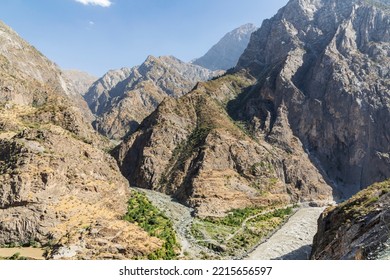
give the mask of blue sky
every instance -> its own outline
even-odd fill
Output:
[[[115,69],[125,66],[130,67],[142,63],[148,55],[173,55],[185,61],[201,56],[226,33],[243,24],[251,22],[259,26],[264,19],[273,16],[277,10],[286,4],[288,0],[123,0],[1,0],[0,19],[13,28],[16,32],[64,69],[79,69],[100,76],[110,69]]]

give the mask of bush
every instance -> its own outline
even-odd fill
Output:
[[[173,228],[172,222],[150,202],[145,195],[138,192],[133,192],[132,196],[128,202],[128,211],[124,218],[127,221],[137,224],[151,235],[165,241],[162,247],[149,255],[148,258],[153,260],[160,259],[169,260],[177,258],[177,252],[179,248],[176,238],[176,234]]]

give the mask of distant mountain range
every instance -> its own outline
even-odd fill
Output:
[[[239,27],[228,33],[216,44],[203,56],[200,58],[193,60],[192,63],[203,67],[212,70],[227,70],[236,66],[239,58],[242,54],[246,48],[249,42],[251,35],[258,28],[252,24],[246,24]]]
[[[134,132],[143,119],[155,110],[160,103],[165,98],[177,98],[187,93],[200,81],[206,81],[222,73],[221,71],[213,71],[188,63],[183,62],[178,59],[171,56],[157,57],[150,56],[140,65],[130,69],[126,68],[118,70],[110,71],[92,85],[84,96],[92,111],[96,115],[96,119],[93,124],[96,130],[102,134],[110,138],[119,139],[123,137],[128,133]]]

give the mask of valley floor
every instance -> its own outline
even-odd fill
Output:
[[[317,230],[317,220],[325,208],[313,207],[310,208],[301,208],[276,232],[268,240],[261,244],[244,259],[253,260],[270,260],[274,259],[295,260],[309,260],[313,238]]]
[[[0,257],[7,258],[19,253],[20,256],[37,260],[42,260],[46,259],[43,256],[45,251],[44,250],[40,248],[23,247],[21,248],[0,248]]]
[[[325,208],[315,207],[300,208],[287,222],[268,239],[257,247],[243,259],[248,259],[257,260],[262,259],[266,260],[277,259],[303,260],[308,259],[310,255],[313,238],[317,230],[317,219]],[[205,248],[197,245],[195,240],[188,232],[191,225],[194,219],[191,215],[191,209],[173,201],[171,197],[157,192],[141,189],[136,190],[144,192],[151,201],[155,205],[164,212],[167,217],[173,222],[177,235],[182,247],[182,253],[181,258],[194,259],[202,258]],[[212,258],[217,257],[217,255],[213,256],[212,251],[207,251],[207,255]]]

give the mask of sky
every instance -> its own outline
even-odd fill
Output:
[[[141,64],[148,55],[158,56],[165,55],[172,55],[184,61],[189,61],[204,54],[228,32],[246,23],[253,23],[259,27],[264,19],[271,17],[289,1],[287,0],[133,0],[1,0],[0,19],[41,52],[64,69],[76,69],[88,72],[99,77],[111,69],[117,69],[123,67],[130,67]]]

